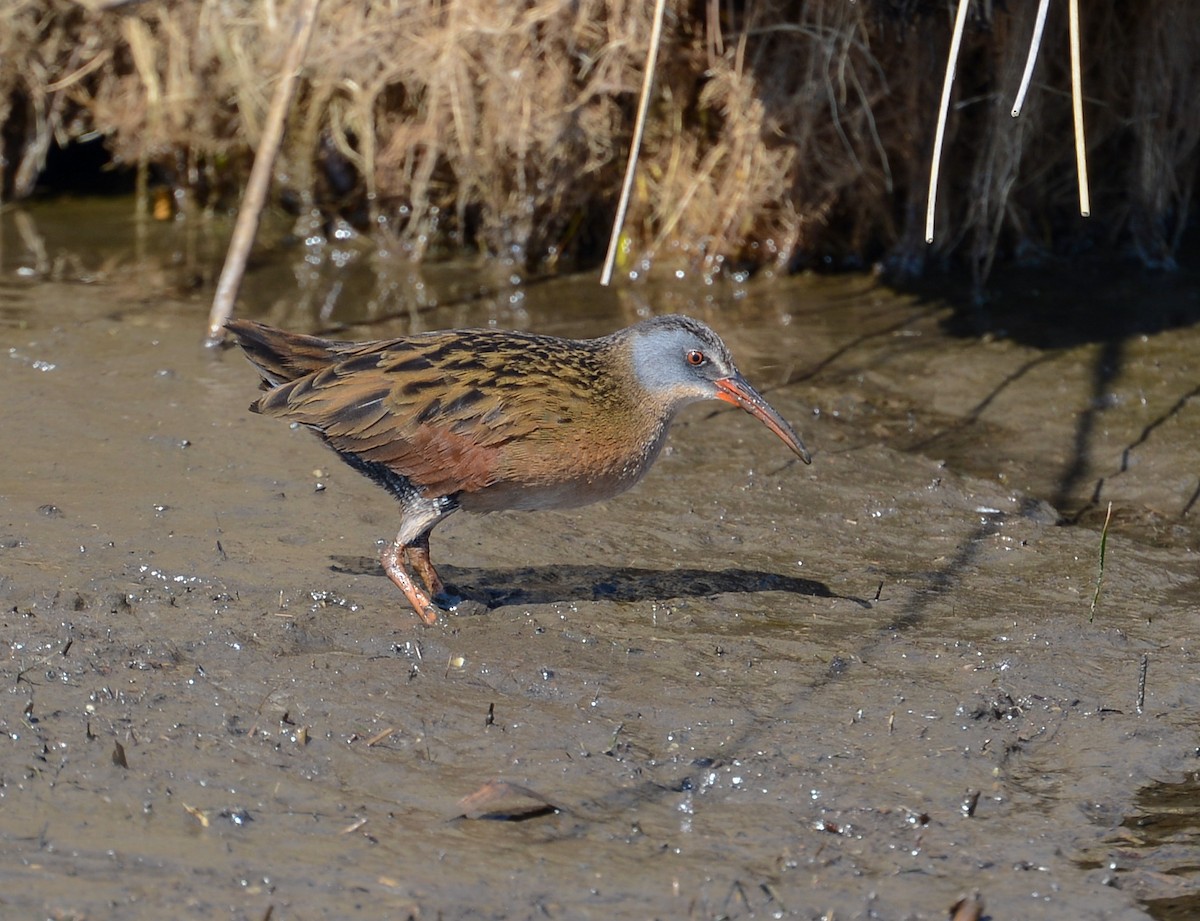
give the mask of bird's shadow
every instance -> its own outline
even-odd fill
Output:
[[[657,570],[631,567],[612,567],[592,565],[569,565],[499,569],[466,568],[444,565],[438,567],[450,593],[484,604],[488,609],[519,604],[546,604],[569,601],[645,602],[731,593],[783,592],[812,597],[846,599],[865,608],[872,607],[868,600],[837,594],[822,582],[758,570],[731,568],[715,571],[696,569]],[[334,556],[331,569],[338,573],[385,576],[379,563],[371,558],[352,556]]]

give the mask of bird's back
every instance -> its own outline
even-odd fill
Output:
[[[657,452],[667,418],[658,419],[639,403],[610,340],[574,340],[484,329],[426,333],[374,342],[342,342],[288,332],[239,319],[228,325],[264,379],[264,393],[251,409],[308,426],[356,466],[379,465],[400,476],[427,495],[461,495],[464,507],[485,510],[575,506],[612,495],[635,483]]]

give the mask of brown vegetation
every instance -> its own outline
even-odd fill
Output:
[[[1128,247],[1149,265],[1170,265],[1194,190],[1200,123],[1200,9],[1188,0],[1084,5],[1083,54],[1093,218],[1078,218],[1068,78],[1065,4],[1052,4],[1032,89],[1020,119],[1009,116],[1032,30],[1034,3],[974,3],[959,65],[939,193],[938,240],[932,250],[922,241],[930,151],[953,9],[933,0],[674,0],[668,13],[650,118],[626,231],[630,263],[691,261],[713,271],[724,265],[856,265],[880,259],[899,274],[918,274],[931,253],[958,258],[982,279],[996,258],[1028,258],[1100,244]],[[324,3],[277,171],[277,191],[302,216],[337,214],[395,237],[414,258],[448,247],[471,246],[529,263],[598,259],[620,184],[650,27],[651,4],[620,0],[398,0],[371,2]],[[99,132],[116,162],[155,168],[192,208],[236,201],[292,31],[293,3],[283,0],[199,0],[195,3],[15,0],[0,7],[0,102],[6,198],[30,194],[49,149]]]

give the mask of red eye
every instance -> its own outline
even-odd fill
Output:
[[[707,360],[703,352],[696,350],[689,350],[686,355],[686,361],[691,365],[695,367],[703,365]]]

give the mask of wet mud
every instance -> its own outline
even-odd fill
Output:
[[[746,375],[802,433],[815,461],[804,468],[757,422],[730,408],[692,407],[675,424],[666,453],[636,490],[604,504],[567,512],[452,517],[434,535],[434,557],[448,583],[471,602],[431,628],[421,627],[376,562],[397,521],[391,500],[305,433],[246,412],[257,378],[240,353],[200,348],[208,293],[179,294],[177,273],[116,254],[100,267],[38,268],[11,231],[0,261],[0,683],[0,906],[6,916],[69,918],[945,918],[955,900],[978,891],[988,917],[1033,919],[1194,917],[1197,891],[1198,524],[1197,330],[1180,324],[1121,336],[1040,344],[1014,333],[962,336],[948,302],[892,293],[864,276],[642,285],[626,292],[598,291],[590,276],[507,288],[460,269],[423,268],[426,290],[395,318],[339,313],[349,338],[490,322],[570,335],[600,334],[651,309],[692,313],[724,333]],[[318,323],[300,300],[259,279],[249,281],[245,312],[298,327]],[[1103,523],[1111,500],[1103,576],[1094,610]],[[1130,285],[1126,297],[1155,297],[1154,280]]]

